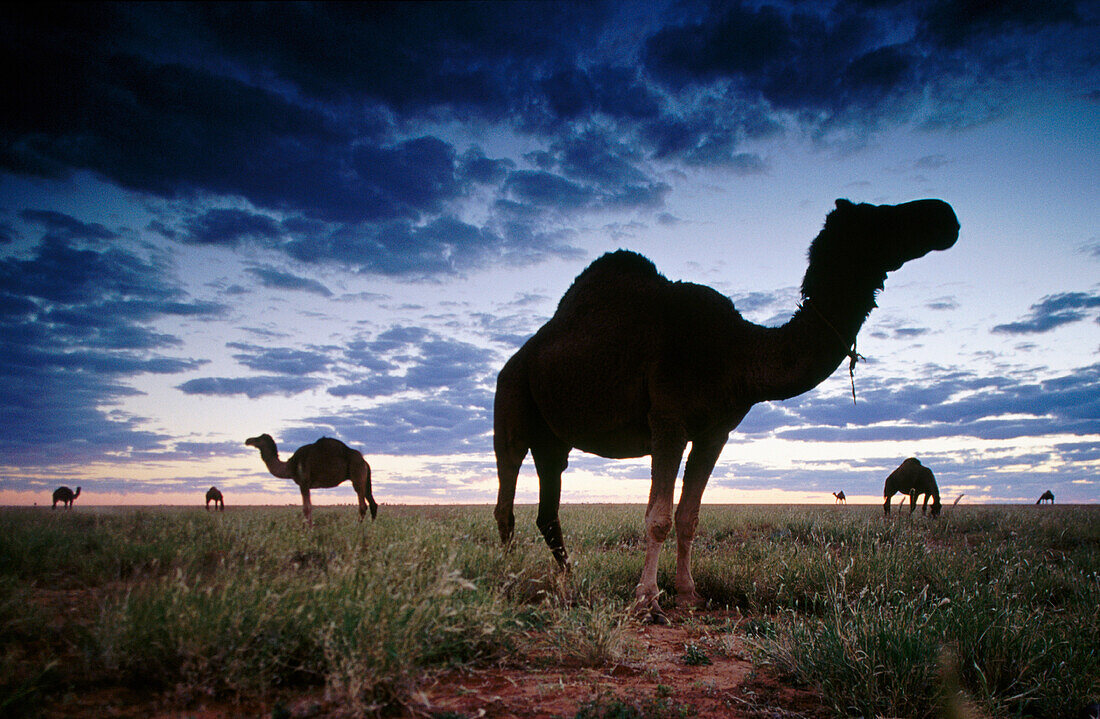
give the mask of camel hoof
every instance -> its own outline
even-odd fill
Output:
[[[697,593],[693,591],[688,594],[678,594],[676,600],[677,605],[697,609],[705,609],[708,603],[708,601]]]

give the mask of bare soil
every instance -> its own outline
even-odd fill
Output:
[[[728,623],[728,613],[715,611],[671,611],[669,626],[634,626],[634,649],[623,663],[598,667],[564,666],[548,657],[531,657],[526,666],[503,666],[443,672],[417,691],[404,707],[380,709],[380,715],[402,719],[491,719],[514,717],[521,719],[572,719],[583,709],[589,718],[632,717],[659,719],[678,717],[719,718],[822,719],[830,715],[813,692],[793,687],[776,677],[767,667],[754,671],[750,651],[739,634],[707,628]],[[132,687],[106,687],[52,698],[39,708],[43,719],[69,719],[77,717],[113,717],[121,719],[226,719],[232,717],[269,717],[273,719],[341,719],[358,715],[345,703],[318,690],[285,691],[264,700],[223,701],[212,698],[196,699],[190,691],[154,692]]]

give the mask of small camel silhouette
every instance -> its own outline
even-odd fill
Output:
[[[929,499],[932,498],[932,507],[931,516],[936,517],[940,514],[941,506],[939,491],[932,471],[923,465],[915,458],[910,457],[902,462],[887,478],[884,487],[884,514],[888,515],[890,511],[890,504],[892,496],[899,492],[909,497],[910,503],[910,514],[914,513],[918,496],[923,494],[922,514],[926,513]]]
[[[844,358],[855,368],[855,339],[890,271],[933,250],[946,250],[957,241],[959,223],[950,205],[939,200],[921,200],[894,206],[857,205],[841,198],[809,250],[809,265],[802,283],[802,304],[785,326],[773,328],[751,324],[738,313],[729,298],[706,286],[667,280],[646,257],[624,250],[602,256],[585,269],[563,296],[553,317],[508,360],[498,375],[494,413],[494,446],[500,486],[494,516],[503,544],[511,543],[514,532],[514,500],[519,469],[529,451],[539,479],[539,503],[536,524],[560,567],[570,566],[559,519],[561,476],[572,448],[609,458],[651,456],[651,486],[645,518],[646,556],[636,591],[636,610],[653,622],[665,621],[658,604],[657,566],[661,545],[672,528],[674,487],[684,451],[691,444],[683,476],[683,490],[675,515],[677,553],[675,584],[679,602],[700,603],[689,563],[703,489],[729,436],[756,402],[790,398],[809,391],[830,376]]]
[[[840,491],[841,492],[834,492],[832,493],[835,498],[835,504],[842,503],[846,503],[846,498],[844,492]]]
[[[1039,499],[1036,503],[1037,505],[1042,503],[1045,501],[1054,504],[1054,494],[1049,490],[1045,490],[1042,494]]]
[[[952,506],[953,507],[957,506],[961,500],[965,495],[961,494],[953,501]]]
[[[206,493],[205,497],[206,501],[206,507],[209,512],[210,502],[213,501],[216,510],[224,511],[224,501],[222,493],[213,485]]]
[[[61,486],[53,492],[52,498],[53,502],[52,508],[55,509],[57,505],[60,501],[64,507],[68,509],[72,508],[74,500],[80,495],[82,487],[78,486],[75,492],[66,486]]]
[[[368,501],[372,520],[376,517],[378,506],[371,493],[371,469],[361,453],[336,439],[324,437],[311,444],[300,447],[287,462],[280,461],[276,444],[271,436],[266,434],[247,439],[245,444],[259,449],[261,457],[271,474],[280,478],[293,479],[300,488],[303,504],[303,513],[307,523],[312,526],[310,489],[335,487],[347,480],[351,481],[358,497],[360,522],[366,514]]]

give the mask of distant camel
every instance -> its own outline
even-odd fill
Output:
[[[840,491],[841,492],[834,492],[832,493],[835,498],[835,504],[842,503],[846,503],[846,498],[844,492]]]
[[[206,507],[208,511],[209,509],[210,502],[213,501],[216,510],[224,511],[224,501],[222,493],[213,485],[207,492],[205,497],[206,499]]]
[[[53,492],[52,498],[53,502],[52,508],[56,509],[57,504],[61,502],[65,508],[71,509],[74,501],[81,493],[81,487],[78,486],[75,493],[67,486],[61,486]]]
[[[1054,502],[1054,494],[1050,490],[1046,490],[1042,494],[1039,499],[1036,503],[1037,505],[1047,501],[1051,504],[1055,503]]]
[[[958,505],[958,504],[965,495],[961,494],[953,501],[952,505],[953,507]]]
[[[744,320],[727,297],[706,286],[667,280],[648,259],[627,250],[603,255],[582,272],[563,296],[553,317],[510,358],[499,373],[495,397],[494,444],[500,486],[494,515],[502,541],[508,545],[514,535],[514,499],[520,466],[530,450],[539,480],[539,505],[536,523],[559,566],[569,567],[559,517],[561,476],[572,448],[610,458],[651,456],[651,486],[645,518],[646,556],[636,592],[636,609],[653,621],[663,621],[658,604],[657,566],[660,547],[673,526],[673,492],[682,456],[690,442],[679,506],[675,514],[677,549],[675,585],[680,602],[701,603],[690,568],[690,552],[704,487],[729,436],[755,403],[798,396],[827,379],[845,358],[853,368],[858,357],[854,340],[889,272],[930,251],[947,249],[957,241],[959,225],[951,206],[939,200],[922,200],[894,206],[876,206],[839,200],[809,250],[809,265],[802,283],[802,304],[785,327],[762,327]]]
[[[933,499],[931,516],[935,517],[939,515],[941,508],[939,491],[932,472],[915,458],[907,458],[887,477],[884,487],[884,513],[888,515],[890,511],[890,502],[893,495],[899,492],[909,497],[910,503],[910,515],[914,512],[918,496],[923,494],[922,514],[926,512],[929,499]]]
[[[294,480],[299,485],[303,503],[303,513],[308,524],[312,527],[310,489],[335,487],[346,480],[351,480],[358,497],[360,522],[366,514],[368,501],[372,520],[376,517],[378,507],[371,493],[371,469],[361,453],[349,447],[337,439],[323,437],[314,443],[300,447],[286,463],[280,460],[275,442],[269,434],[264,434],[246,440],[245,444],[260,449],[261,457],[271,474],[277,477]]]

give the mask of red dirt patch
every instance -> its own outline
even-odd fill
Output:
[[[624,663],[596,668],[552,666],[511,667],[507,666],[445,672],[415,693],[410,704],[398,712],[384,711],[382,715],[413,719],[437,717],[479,719],[557,719],[574,717],[581,708],[588,707],[590,716],[604,716],[596,710],[612,708],[615,703],[636,708],[646,717],[820,719],[829,715],[813,693],[784,685],[765,670],[754,671],[748,650],[739,635],[707,628],[730,619],[726,612],[673,612],[670,626],[642,626],[634,629],[637,649]],[[42,709],[45,719],[67,719],[90,716],[132,719],[147,717],[158,719],[222,719],[245,716],[278,719],[342,719],[356,714],[344,703],[307,690],[263,702],[232,703],[207,700],[193,701],[165,694],[151,695],[132,689],[112,688],[63,697]],[[689,647],[695,647],[694,658],[701,663],[693,665],[685,660]]]

